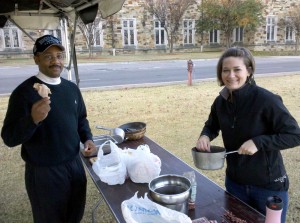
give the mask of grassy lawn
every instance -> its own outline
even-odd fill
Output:
[[[83,95],[87,107],[90,124],[95,135],[104,133],[94,127],[98,124],[109,127],[116,127],[127,122],[140,121],[147,123],[147,135],[152,139],[190,165],[194,167],[190,150],[195,144],[204,122],[208,115],[212,101],[218,94],[220,88],[215,81],[196,82],[192,87],[183,84],[155,87],[134,88],[130,89],[84,91]],[[0,222],[26,223],[33,222],[24,183],[24,163],[20,156],[20,146],[13,148],[6,147],[1,138],[0,141],[0,214]],[[257,84],[281,95],[285,104],[296,119],[300,124],[300,105],[299,101],[300,89],[300,74],[285,76],[256,77]],[[290,178],[290,205],[287,219],[287,223],[300,223],[300,172],[300,147],[282,151],[288,174]],[[82,222],[87,223],[92,221],[92,210],[100,196],[91,179],[88,176],[88,192],[85,216]],[[113,218],[107,206],[103,203],[96,212],[97,222],[109,223],[114,222]],[[198,170],[224,188],[224,169],[213,171]],[[7,107],[8,97],[0,97],[0,128],[1,128]],[[212,144],[222,145],[220,137]]]
[[[221,52],[196,52],[176,53],[169,54],[171,53],[157,54],[153,53],[143,54],[117,54],[116,56],[108,55],[99,55],[93,54],[93,58],[89,58],[87,53],[82,54],[77,52],[78,63],[104,63],[113,62],[136,61],[151,61],[156,60],[160,61],[167,60],[186,60],[193,59],[191,60],[199,59],[203,59],[218,58],[221,54]],[[0,58],[0,66],[13,66],[23,64],[30,65],[34,65],[34,62],[30,55],[25,58],[21,56],[16,56],[13,58]],[[270,51],[272,52],[266,51],[260,52],[253,52],[253,56],[299,56],[300,52],[282,52]]]

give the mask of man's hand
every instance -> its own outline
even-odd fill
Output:
[[[47,97],[40,100],[33,104],[31,111],[31,115],[34,123],[37,124],[42,121],[47,117],[49,112],[51,108],[50,109],[50,104],[51,102],[49,97]]]
[[[96,146],[92,140],[87,140],[84,144],[84,148],[85,154],[91,154],[96,152]]]

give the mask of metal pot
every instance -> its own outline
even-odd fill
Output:
[[[185,177],[177,175],[162,175],[155,178],[149,183],[149,187],[150,195],[153,201],[173,210],[179,211],[183,213],[187,213],[188,209],[188,200],[191,194],[191,183],[189,179]]]
[[[204,170],[215,170],[223,168],[225,159],[227,155],[227,154],[236,153],[237,151],[226,152],[225,148],[217,146],[210,146],[210,152],[204,151],[199,151],[195,148],[196,147],[192,148],[192,154],[194,163],[197,168]]]

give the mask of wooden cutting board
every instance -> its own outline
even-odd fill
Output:
[[[97,159],[97,157],[92,157],[90,159],[89,157],[89,162],[90,162],[92,166],[93,164]]]

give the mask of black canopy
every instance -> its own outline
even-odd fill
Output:
[[[119,11],[122,7],[125,0],[0,0],[0,28],[3,28],[8,20],[12,22],[34,41],[34,40],[25,29],[37,30],[46,29],[50,29],[54,30],[63,25],[66,31],[66,23],[61,23],[61,21],[66,21],[67,18],[73,22],[73,31],[72,35],[68,35],[65,31],[65,39],[70,39],[70,43],[66,46],[70,46],[71,51],[67,50],[66,51],[70,58],[68,66],[66,66],[70,77],[71,63],[73,62],[77,86],[80,83],[77,64],[74,40],[75,40],[76,27],[78,16],[86,24],[93,22],[99,10],[103,19]]]
[[[87,24],[93,22],[96,16],[98,8],[100,12],[103,19],[119,11],[121,8],[125,0],[0,0],[0,28],[3,28],[8,18],[15,18],[19,16],[25,16],[29,19],[37,16],[58,17],[64,17],[75,18],[76,13],[80,16],[83,22]],[[24,25],[19,25],[26,29],[26,20]],[[39,23],[39,29],[43,28]]]

